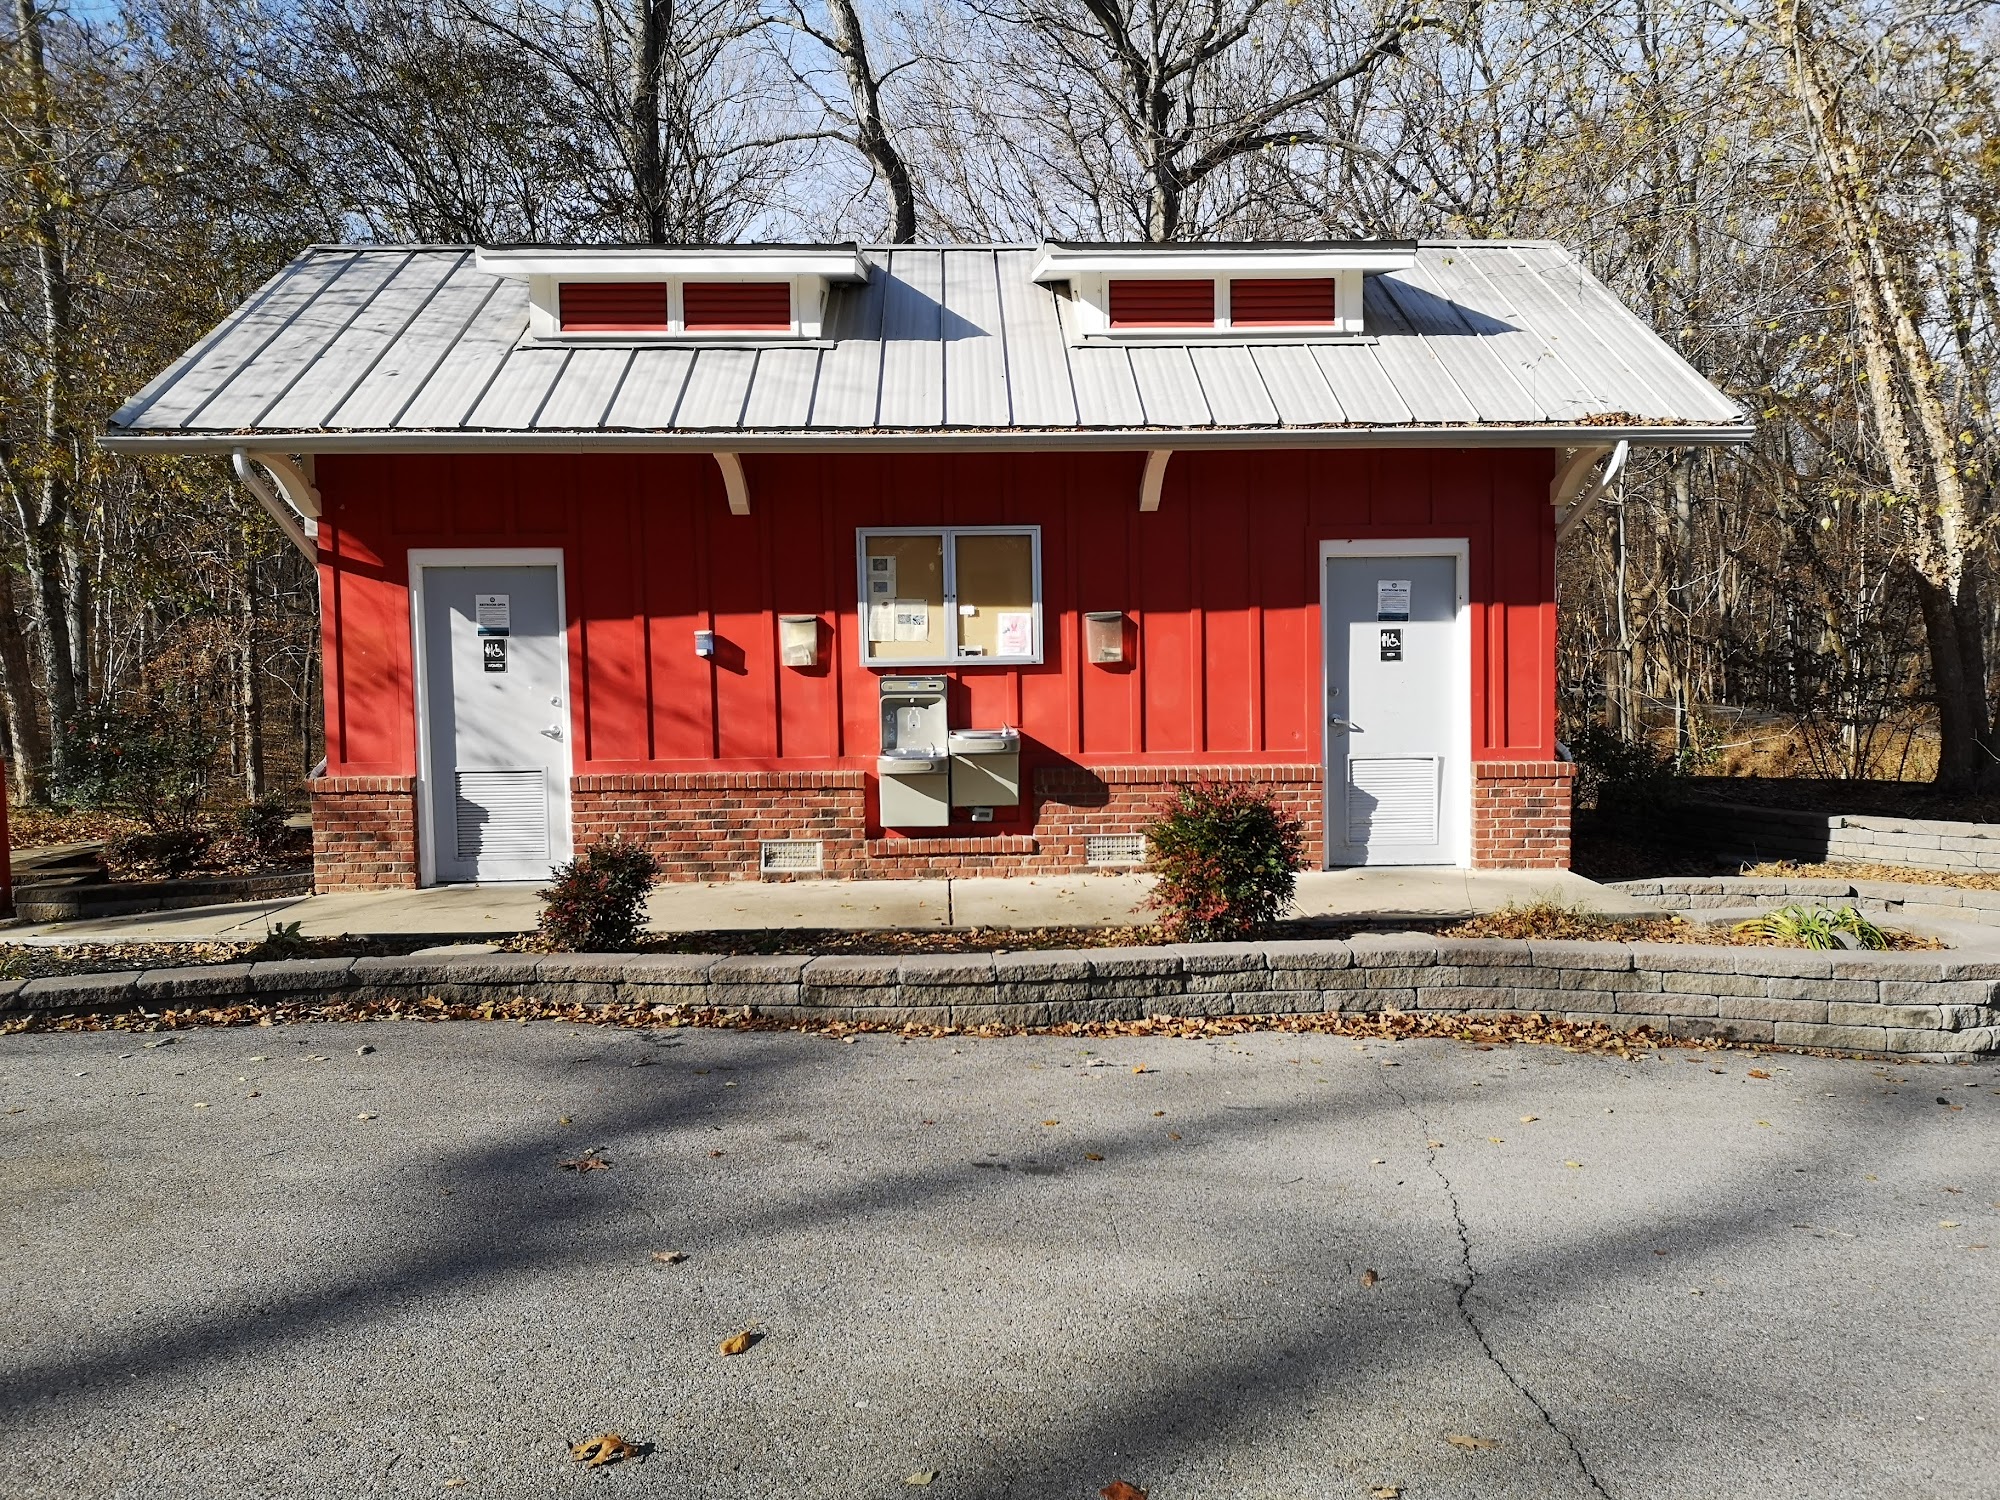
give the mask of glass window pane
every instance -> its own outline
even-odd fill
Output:
[[[1014,658],[1033,656],[1038,648],[1034,592],[1034,551],[1032,535],[1024,533],[962,534],[955,537],[956,596],[959,618],[960,655]]]
[[[942,533],[864,536],[861,606],[868,661],[879,662],[937,660],[947,651]]]

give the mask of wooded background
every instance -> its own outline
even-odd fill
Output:
[[[1960,791],[2000,787],[2000,592],[1994,587],[1994,337],[2000,322],[2000,144],[1992,5],[1693,0],[199,0],[132,4],[8,0],[0,89],[0,700],[18,797],[78,798],[95,748],[139,715],[199,726],[245,792],[293,786],[317,758],[316,589],[308,568],[215,460],[114,457],[91,440],[122,401],[309,242],[1180,239],[1544,237],[1563,241],[1759,423],[1746,450],[1639,453],[1607,501],[1564,546],[1560,661],[1565,725],[1655,737],[1694,766],[1742,722],[1778,727],[1807,771],[1832,776],[1931,774]]]

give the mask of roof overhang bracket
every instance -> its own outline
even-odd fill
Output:
[[[1173,451],[1169,449],[1147,450],[1140,486],[1139,510],[1143,513],[1157,512],[1161,501],[1162,489],[1167,467]]]
[[[231,454],[232,468],[238,480],[263,507],[307,561],[317,564],[316,522],[320,512],[320,495],[297,464],[284,455],[254,454],[238,447]],[[269,480],[276,480],[276,490]]]
[[[746,516],[751,512],[746,477],[741,455],[735,452],[715,451],[713,456],[722,478],[729,511],[732,515]]]
[[[1621,440],[1614,445],[1592,445],[1575,450],[1551,483],[1550,494],[1558,540],[1563,539],[1599,501],[1622,472],[1629,454],[1629,441]]]

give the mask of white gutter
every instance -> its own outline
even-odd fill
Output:
[[[1264,428],[1257,429],[1085,428],[1067,430],[947,429],[924,432],[887,432],[855,429],[775,433],[728,429],[680,433],[631,431],[556,432],[353,430],[292,430],[255,433],[259,448],[298,453],[355,452],[715,452],[722,441],[731,452],[978,451],[1154,451],[1167,442],[1176,450],[1411,448],[1486,449],[1608,447],[1621,443],[1678,447],[1746,443],[1755,437],[1748,425],[1644,425],[1627,427],[1584,426]],[[242,450],[249,433],[109,432],[96,439],[107,451],[221,453]]]
[[[1559,473],[1551,487],[1551,502],[1556,510],[1555,520],[1558,542],[1564,539],[1604,495],[1622,472],[1629,456],[1630,440],[1621,440],[1611,447],[1600,445],[1578,450]],[[1593,482],[1590,474],[1602,463]]]
[[[292,543],[310,563],[318,564],[313,522],[275,492],[262,474],[253,465],[252,456],[241,447],[231,449],[232,468],[239,481],[271,516]],[[296,475],[297,471],[288,463],[284,466]]]

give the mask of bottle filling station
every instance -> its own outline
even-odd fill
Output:
[[[942,827],[951,824],[953,808],[966,808],[971,822],[990,822],[993,808],[1019,805],[1019,731],[1011,727],[952,729],[947,722],[946,679],[941,676],[881,677],[881,751],[877,764],[880,787],[880,820],[886,827]]]

